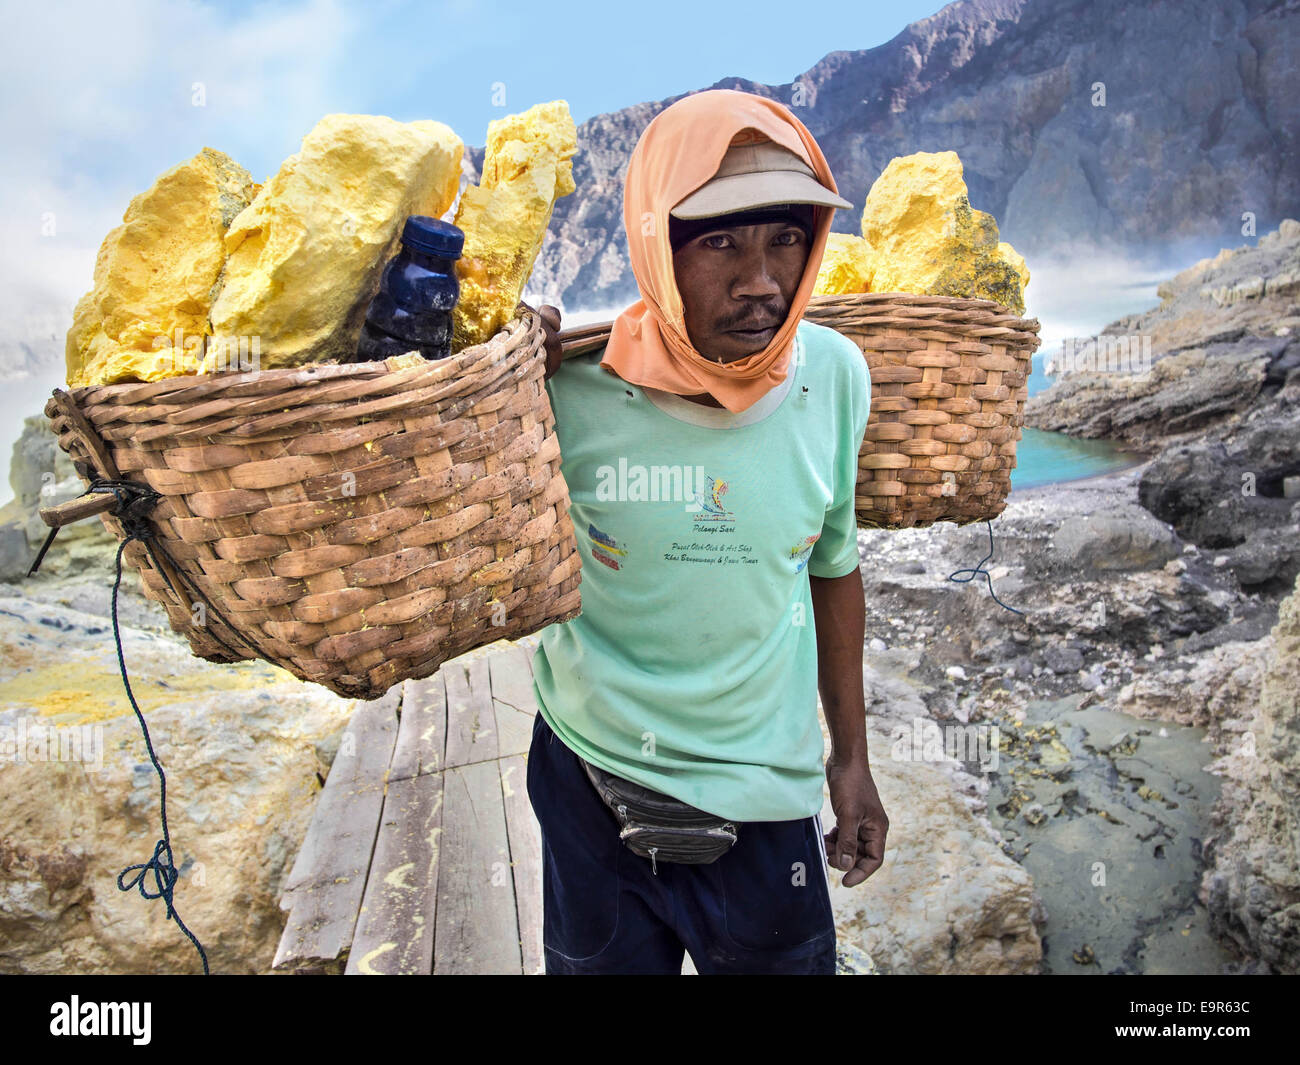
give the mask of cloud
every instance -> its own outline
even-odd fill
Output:
[[[0,266],[0,472],[5,469],[24,417],[39,413],[54,386],[64,385],[64,341],[76,300],[91,287],[94,258],[106,233],[118,224],[131,198],[151,185],[157,176],[208,146],[227,152],[261,180],[273,172],[319,118],[333,110],[362,110],[357,101],[377,99],[378,88],[350,96],[347,83],[360,84],[370,72],[351,60],[363,28],[357,22],[393,9],[390,2],[349,10],[333,0],[314,0],[247,11],[230,4],[171,3],[155,0],[108,4],[82,1],[7,5],[0,43],[0,121],[5,131],[4,161],[0,165],[0,239],[6,251]],[[0,477],[0,502],[12,494]]]
[[[0,272],[0,376],[18,372],[31,360],[62,359],[62,340],[76,299],[90,287],[95,252],[131,200],[160,174],[208,145],[230,153],[260,180],[272,173],[330,106],[332,72],[344,64],[355,17],[333,0],[319,0],[239,14],[225,7],[146,0],[128,4],[81,3],[12,5],[7,9],[6,32],[0,40],[0,120],[6,130],[7,163],[0,173],[0,236],[7,250]]]
[[[1164,262],[1159,253],[1143,258],[1119,252],[1079,249],[1067,257],[1055,258],[1038,257],[1030,261],[1031,281],[1025,291],[1026,314],[1042,322],[1040,354],[1059,347],[1064,338],[1093,336],[1117,318],[1148,309],[1159,303],[1155,287],[1188,264]]]

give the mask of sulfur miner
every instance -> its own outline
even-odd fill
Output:
[[[522,113],[490,122],[481,185],[466,187],[453,222],[466,233],[463,255],[456,265],[461,294],[453,313],[452,352],[491,339],[512,317],[543,241],[556,199],[575,191],[571,160],[577,149],[576,128],[565,101],[559,100],[537,105]]]
[[[546,973],[679,972],[687,951],[700,974],[832,974],[836,958],[828,859],[852,888],[881,865],[887,820],[867,764],[861,630],[864,609],[855,514],[856,475],[872,400],[866,360],[853,340],[803,317],[837,208],[850,210],[811,131],[780,101],[735,90],[707,90],[680,98],[646,125],[629,159],[621,207],[639,299],[618,316],[604,345],[554,363],[546,390],[562,440],[561,475],[570,486],[600,483],[617,455],[619,491],[575,491],[570,506],[582,560],[582,613],[546,628],[533,662],[538,714],[528,757],[529,792],[548,862],[543,904]],[[619,883],[649,899],[671,893],[679,905],[620,907]],[[838,824],[825,833],[819,820],[827,783]],[[827,759],[817,715],[818,681],[833,753]]]
[[[1023,258],[1007,243],[1000,241],[996,220],[990,214],[972,209],[958,153],[948,151],[895,157],[872,186],[865,203],[861,224],[861,244],[848,237],[829,247],[816,283],[818,293],[901,292],[992,299],[1019,315],[1024,313],[1023,293],[1030,276]]]

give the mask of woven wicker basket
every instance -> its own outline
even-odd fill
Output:
[[[539,315],[521,303],[516,316],[495,338],[443,360],[395,371],[383,363],[333,364],[60,390],[45,406],[61,445],[84,474],[143,482],[163,496],[148,513],[161,565],[134,539],[122,553],[140,571],[146,595],[166,607],[173,629],[187,637],[196,656],[218,662],[262,658],[344,696],[371,700],[405,679],[429,676],[447,659],[501,638],[514,639],[580,613],[580,568],[552,413],[544,386],[543,333]],[[99,515],[119,540],[127,535],[116,515]]]
[[[1032,354],[1040,344],[1038,320],[1016,317],[1000,304],[987,300],[891,293],[812,297],[804,318],[832,328],[853,340],[865,354],[872,385],[871,413],[860,454],[855,508],[860,528],[911,528],[949,520],[960,525],[995,517],[1005,509],[1023,418]]]
[[[997,516],[1005,508],[1021,427],[1033,352],[1039,345],[1039,321],[1015,316],[993,301],[894,292],[812,297],[803,317],[834,329],[856,342],[866,358],[873,391],[870,417],[860,454],[855,510],[860,528],[909,528],[947,521],[964,524]],[[568,329],[561,335],[564,358],[591,352],[609,341],[612,321]]]

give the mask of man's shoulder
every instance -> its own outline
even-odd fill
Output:
[[[566,357],[547,381],[548,385],[560,380],[572,381],[579,379],[598,381],[617,378],[615,374],[608,370],[601,368],[600,364],[605,354],[606,344],[588,351]]]
[[[866,367],[863,353],[856,343],[833,328],[802,319],[798,327],[798,334],[804,346],[806,363],[820,370],[838,375],[844,374],[854,378],[866,377]]]

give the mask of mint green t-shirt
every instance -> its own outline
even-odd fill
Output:
[[[817,655],[809,576],[835,578],[858,568],[854,498],[858,455],[869,412],[869,379],[863,355],[853,342],[833,330],[804,320],[799,324],[787,380],[739,415],[626,382],[598,365],[604,349],[568,359],[548,382],[582,568],[580,616],[544,630],[534,661],[534,690],[542,716],[559,737],[582,757],[611,772],[723,817],[741,821],[793,820],[813,815],[822,808],[823,742],[817,715]]]

